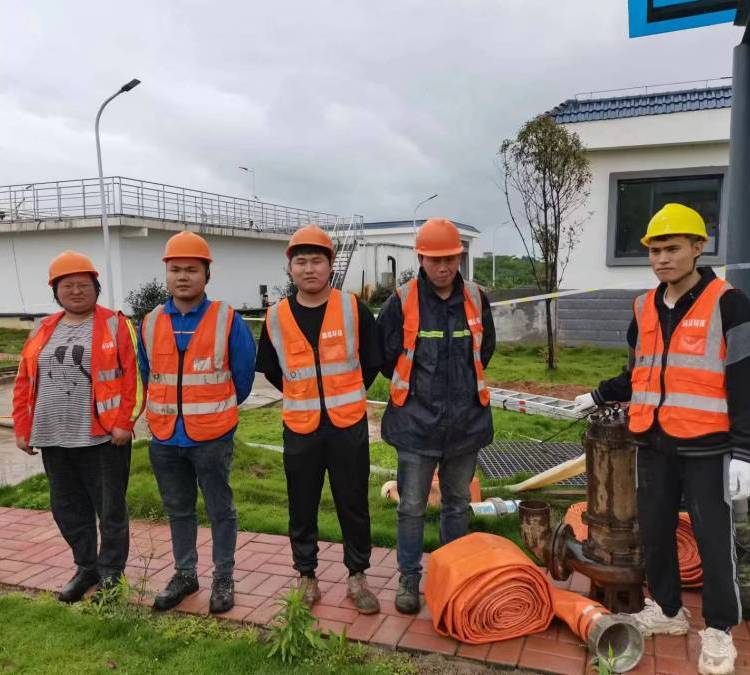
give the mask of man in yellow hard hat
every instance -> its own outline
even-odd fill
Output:
[[[467,533],[470,483],[474,475],[479,449],[492,441],[493,425],[484,373],[495,349],[495,332],[491,309],[486,297],[475,283],[463,279],[459,271],[463,248],[457,227],[450,220],[436,218],[425,221],[416,235],[416,250],[420,264],[418,277],[401,286],[385,303],[378,318],[384,344],[385,365],[381,372],[391,380],[390,397],[382,422],[382,437],[398,450],[397,482],[400,499],[398,509],[397,551],[400,579],[394,606],[402,613],[413,614],[420,610],[419,590],[422,568],[424,517],[434,473],[437,466],[441,496],[440,539],[445,544]]]
[[[289,531],[294,567],[300,574],[299,586],[308,605],[316,603],[321,596],[316,575],[318,547],[318,511],[324,477],[327,473],[343,537],[343,561],[348,571],[347,596],[361,614],[376,614],[380,608],[378,600],[368,586],[365,572],[370,566],[371,544],[368,498],[369,460],[369,438],[366,408],[366,390],[372,383],[382,362],[382,354],[374,319],[368,308],[351,295],[330,286],[335,249],[329,235],[317,225],[307,225],[294,233],[287,248],[288,270],[296,291],[269,308],[259,343],[257,367],[283,395],[283,427],[284,461],[289,507]]]
[[[615,378],[601,382],[595,391],[576,398],[577,411],[582,413],[608,401],[629,402],[629,427],[638,444],[637,487],[639,522],[643,538],[647,582],[651,597],[642,611],[633,615],[644,635],[688,633],[689,615],[682,602],[676,543],[676,530],[681,500],[684,496],[701,555],[704,579],[703,614],[707,628],[701,632],[702,646],[697,669],[703,674],[733,673],[736,654],[730,630],[742,620],[730,497],[747,498],[750,490],[750,394],[750,303],[746,295],[715,275],[711,268],[696,265],[708,238],[704,220],[694,209],[680,204],[667,204],[652,217],[641,243],[648,248],[650,264],[660,284],[634,301],[634,315],[627,336],[631,354],[628,371]]]
[[[233,571],[237,532],[237,517],[229,481],[233,456],[233,438],[238,422],[238,405],[249,395],[254,377],[255,345],[251,334],[241,317],[226,302],[208,300],[204,290],[210,278],[211,253],[207,241],[195,233],[183,231],[168,240],[163,258],[170,298],[144,318],[139,331],[139,352],[144,383],[148,383],[147,420],[153,437],[150,446],[150,458],[170,524],[176,571],[165,589],[156,595],[153,608],[160,610],[170,609],[199,589],[197,571],[197,490],[200,486],[211,525],[214,569],[209,611],[222,614],[232,608],[234,603]]]

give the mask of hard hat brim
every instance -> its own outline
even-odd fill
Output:
[[[429,249],[419,248],[415,249],[417,254],[427,257],[440,257],[458,255],[464,252],[464,246],[460,246],[454,248],[433,250]]]
[[[650,236],[645,236],[640,240],[641,244],[645,247],[649,246],[651,240],[660,237],[688,236],[694,236],[699,238],[706,242],[708,241],[708,237],[694,232],[669,232]]]
[[[163,263],[173,259],[184,258],[189,258],[198,259],[206,261],[210,263],[213,262],[212,258],[209,256],[194,254],[189,255],[171,255],[162,257]]]
[[[79,269],[81,270],[69,271],[55,276],[49,279],[48,284],[51,288],[55,282],[67,276],[74,274],[79,274],[86,273],[94,275],[95,279],[99,277],[98,271],[89,269]]]

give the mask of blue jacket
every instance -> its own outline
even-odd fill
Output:
[[[254,378],[256,350],[254,339],[240,314],[235,312],[229,338],[229,363],[236,394],[238,405],[249,396]],[[184,352],[187,348],[191,338],[209,305],[207,296],[201,303],[183,315],[175,306],[171,298],[165,303],[164,312],[171,316],[172,327],[179,351]],[[193,447],[201,444],[188,438],[185,431],[183,419],[178,417],[174,433],[168,441],[161,441],[166,445],[174,445],[182,447]],[[143,343],[141,326],[138,328],[138,348],[141,372],[144,383],[148,384],[150,368],[145,347]],[[233,430],[218,440],[233,438],[235,429]]]

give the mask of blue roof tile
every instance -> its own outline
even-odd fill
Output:
[[[732,86],[718,87],[617,97],[592,99],[568,99],[547,113],[558,123],[562,124],[601,120],[625,118],[732,107]]]

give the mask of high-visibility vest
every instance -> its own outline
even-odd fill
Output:
[[[92,435],[96,436],[111,432],[119,415],[123,389],[123,375],[118,354],[118,332],[121,326],[125,327],[124,333],[129,336],[129,343],[134,355],[137,349],[135,331],[125,316],[98,305],[94,309],[91,352],[91,374],[92,396]],[[25,407],[24,421],[16,430],[17,435],[28,438],[32,427],[38,386],[38,364],[39,356],[65,312],[59,312],[42,320],[39,325],[30,335],[22,351],[22,362],[16,382],[15,391],[23,401],[18,402]],[[141,412],[143,395],[140,374],[136,372],[133,408],[128,413],[128,422],[133,423]]]
[[[332,424],[339,428],[347,428],[360,421],[366,412],[366,395],[359,357],[359,325],[357,299],[352,295],[333,288],[328,299],[317,347],[325,408]],[[285,298],[268,309],[266,317],[266,329],[277,354],[283,376],[283,420],[287,427],[300,434],[307,434],[317,429],[321,418],[321,395],[318,387],[315,350],[305,337],[294,318],[289,300]]]
[[[179,352],[173,331],[170,315],[164,312],[164,306],[160,305],[145,317],[142,324],[142,337],[149,363],[148,397],[146,411],[149,427],[156,440],[167,440],[173,436],[178,415],[182,416],[187,436],[194,441],[203,442],[217,439],[231,431],[239,423],[236,393],[229,363],[228,342],[235,311],[225,302],[212,301],[200,321],[184,353]]]
[[[396,364],[391,380],[390,399],[396,406],[404,406],[409,392],[409,384],[417,341],[420,331],[420,310],[417,279],[412,279],[397,289],[396,293],[401,302],[403,318],[403,351]],[[484,371],[481,360],[481,348],[483,336],[482,311],[482,303],[479,287],[472,282],[464,281],[464,309],[472,339],[473,362],[476,376],[477,392],[481,405],[488,406],[490,399],[490,394],[484,379]]]
[[[661,429],[670,436],[681,438],[694,438],[709,434],[729,431],[729,422],[725,373],[726,349],[720,310],[720,297],[732,287],[723,279],[714,279],[704,289],[672,334],[666,359],[666,366],[662,369],[664,345],[655,299],[656,289],[635,298],[634,313],[638,328],[634,367],[631,374],[632,394],[629,410],[629,429],[636,434],[650,430],[656,414]]]

